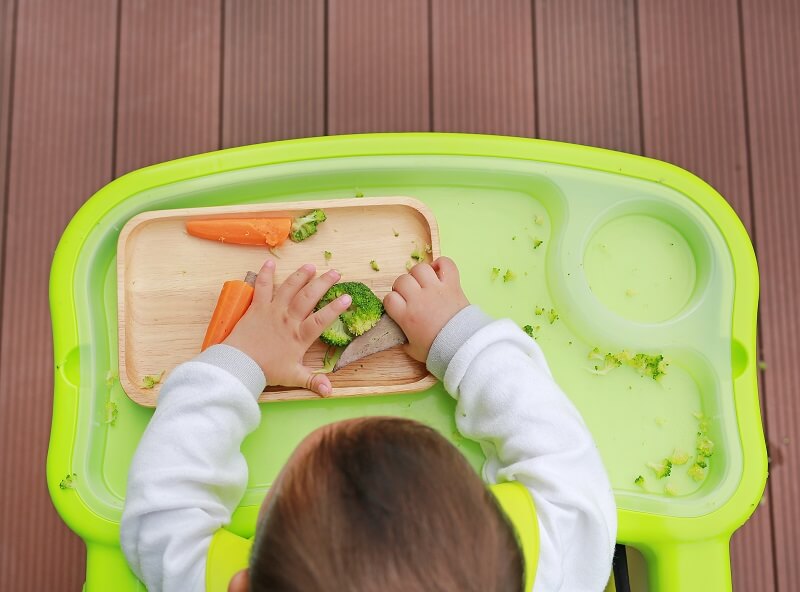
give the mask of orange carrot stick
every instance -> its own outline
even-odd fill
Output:
[[[224,341],[250,306],[253,298],[256,273],[248,272],[244,281],[240,280],[228,281],[224,283],[208,327],[201,349],[203,351],[212,345],[218,344]]]
[[[274,247],[283,243],[289,235],[292,222],[292,218],[232,218],[228,219],[193,220],[186,222],[186,227],[189,234],[200,238],[236,244]]]

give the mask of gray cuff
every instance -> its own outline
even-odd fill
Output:
[[[266,377],[258,364],[246,354],[236,348],[222,344],[209,347],[194,360],[215,366],[229,373],[242,382],[249,391],[256,397],[260,395],[266,386]]]
[[[447,323],[434,340],[428,355],[426,364],[429,371],[440,380],[442,380],[449,364],[462,345],[479,330],[491,323],[493,319],[482,311],[475,305],[470,305],[460,311]]]

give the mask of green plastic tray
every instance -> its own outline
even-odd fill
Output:
[[[459,262],[467,295],[490,314],[541,327],[536,335],[561,386],[580,409],[596,439],[613,484],[619,511],[619,541],[639,548],[647,560],[652,590],[721,590],[730,588],[729,537],[753,512],[766,482],[766,455],[757,397],[755,340],[758,280],[755,256],[745,230],[731,208],[710,186],[686,171],[655,160],[592,148],[536,140],[456,134],[380,134],[306,139],[245,147],[191,157],[142,169],[109,183],[83,206],[66,229],[54,256],[50,289],[56,364],[53,421],[47,469],[50,494],[62,518],[88,545],[86,590],[140,590],[119,549],[119,528],[129,463],[153,410],[136,406],[106,374],[117,367],[116,241],[125,222],[142,211],[186,207],[352,197],[358,191],[368,196],[409,195],[424,201],[438,218],[443,252]],[[438,386],[421,393],[349,399],[269,403],[260,427],[242,448],[250,463],[250,481],[232,527],[242,534],[251,534],[260,501],[294,446],[316,426],[357,415],[386,414],[420,419],[443,432],[477,468],[482,460],[479,446],[460,437],[454,425],[454,401]],[[705,413],[716,449],[706,480],[697,484],[678,466],[670,482],[678,495],[670,496],[646,465],[681,448],[693,453],[697,423],[693,412]],[[587,354],[595,345],[606,351],[630,350],[664,354],[671,360],[667,375],[658,384],[624,367],[603,376],[592,375]],[[561,318],[553,323],[533,313],[536,306],[555,309]],[[490,279],[493,266],[514,272],[516,280]],[[115,425],[104,423],[109,399],[119,407]],[[60,481],[74,472],[74,488],[61,489]],[[639,473],[647,478],[645,491],[632,483]]]

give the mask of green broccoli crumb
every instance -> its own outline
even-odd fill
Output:
[[[416,248],[410,255],[411,259],[417,262],[422,262],[425,258],[425,253],[422,249],[418,248]]]
[[[355,197],[358,198],[362,198],[364,197],[364,193],[362,192],[363,191],[357,190],[355,192]]]
[[[532,240],[533,249],[535,250],[539,248],[543,243],[542,239],[534,238]]]
[[[501,268],[493,267],[490,276],[492,281],[496,280],[499,276],[501,272]]]
[[[595,347],[590,351],[588,355],[588,359],[597,359],[602,360],[604,357],[599,347]]]
[[[669,483],[665,485],[664,490],[665,494],[666,494],[673,497],[678,495],[678,490],[673,484]]]
[[[370,266],[373,270],[377,272],[380,271],[380,268],[378,264],[375,260],[371,260],[370,262]]]
[[[764,371],[767,369],[767,365],[765,361],[763,360],[758,360],[757,364],[757,368],[760,370]]]
[[[163,370],[160,374],[156,375],[145,375],[142,379],[142,388],[148,390],[153,389],[156,385],[161,383],[165,373]]]
[[[669,459],[672,465],[683,465],[687,463],[689,459],[689,454],[683,450],[675,449]]]
[[[535,215],[534,218],[534,223],[537,225],[542,226],[544,223],[544,219],[543,217],[539,215]]]
[[[556,310],[551,308],[548,314],[548,318],[549,322],[551,325],[555,323],[555,321],[559,319],[559,314],[555,311]]]
[[[698,463],[691,465],[687,473],[692,479],[697,482],[701,481],[706,478],[705,462],[702,466]]]
[[[65,478],[60,481],[59,485],[60,489],[65,490],[70,489],[74,489],[76,485],[75,482],[77,479],[77,474],[71,473],[66,476]]]
[[[118,415],[118,408],[115,402],[108,400],[105,405],[105,416],[104,423],[114,426]]]
[[[643,488],[645,485],[645,479],[642,475],[638,475],[634,480],[634,484],[638,486]]]
[[[327,219],[325,214],[321,209],[316,209],[302,216],[294,218],[291,225],[290,238],[293,242],[300,242],[305,240],[316,233],[319,225]]]
[[[533,337],[534,330],[532,326],[528,324],[529,325],[524,325],[522,328],[523,330],[528,336]]]
[[[330,261],[332,257],[332,253],[329,251],[324,251],[324,258],[326,262]]]
[[[664,478],[670,476],[672,467],[672,462],[668,458],[664,458],[660,463],[648,463],[647,466],[653,470],[659,479]]]
[[[639,293],[637,291],[631,288],[630,288],[625,291],[626,296],[631,297],[635,296]]]
[[[539,306],[537,306],[534,311],[535,315],[540,316],[544,314],[545,310],[543,307]]]
[[[714,449],[714,445],[713,441],[708,438],[705,434],[699,434],[697,438],[697,453],[698,457],[705,457],[707,458],[712,456]]]
[[[516,274],[515,276],[514,272],[509,269],[508,269],[503,276],[503,280],[505,284],[506,283],[512,281],[516,278]]]
[[[118,374],[115,372],[109,369],[106,374],[105,381],[106,386],[108,387],[112,387],[115,381],[118,380]]]

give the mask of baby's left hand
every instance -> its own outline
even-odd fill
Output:
[[[331,394],[331,384],[326,374],[316,374],[309,368],[303,365],[303,357],[311,345],[336,318],[351,305],[351,297],[345,294],[314,313],[314,307],[329,288],[339,280],[340,274],[333,270],[315,278],[315,267],[310,264],[303,265],[273,292],[275,263],[271,259],[262,266],[256,281],[253,302],[224,343],[240,350],[257,362],[266,376],[269,385],[297,386],[306,388],[326,397]]]

